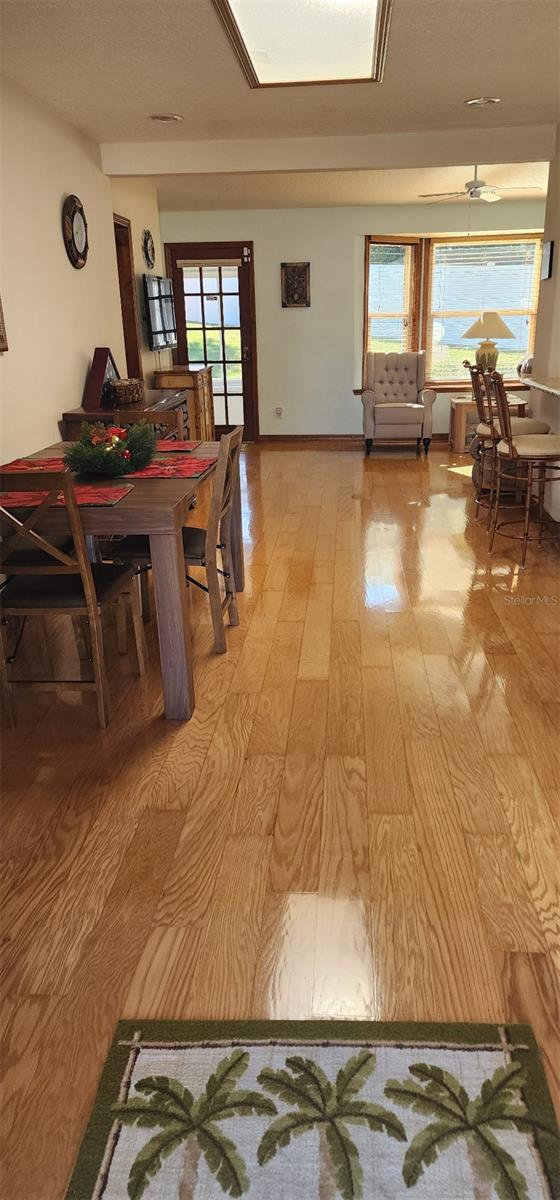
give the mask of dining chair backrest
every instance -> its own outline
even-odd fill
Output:
[[[2,534],[0,545],[0,572],[6,575],[57,575],[80,574],[87,604],[95,604],[95,592],[85,539],[69,468],[60,470],[12,471],[0,472],[0,526]],[[5,508],[2,497],[8,494],[41,493],[40,503],[27,508],[23,505]],[[62,533],[72,541],[73,553],[69,553],[50,539],[48,529],[41,528],[50,521],[56,528],[56,536]],[[57,521],[52,521],[54,507],[62,495],[65,507],[57,507]]]
[[[482,388],[478,367],[471,364],[469,360],[464,360],[463,365],[469,372],[471,382],[473,397],[476,405],[478,417],[480,422],[486,421]]]
[[[220,532],[222,525],[229,531],[232,506],[239,473],[239,458],[244,429],[242,425],[237,427],[227,434],[223,434],[220,440],[206,535],[206,558],[209,562],[215,554],[216,547],[220,540]]]
[[[181,408],[163,410],[152,410],[137,417],[127,416],[126,411],[119,410],[119,421],[123,426],[145,422],[153,426],[160,426],[164,431],[164,437],[168,438],[175,434],[181,440],[184,434],[183,412]]]
[[[473,395],[476,405],[479,422],[489,426],[492,434],[496,434],[495,419],[496,414],[492,402],[492,393],[489,389],[488,382],[481,368],[476,365],[472,365],[468,360],[464,360],[463,365],[469,370]]]
[[[512,434],[511,417],[502,375],[496,371],[486,373],[485,377],[487,385],[492,392],[495,400],[497,411],[499,430],[503,441],[507,442],[510,457],[515,456],[515,451],[512,438]]]

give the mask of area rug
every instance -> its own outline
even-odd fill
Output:
[[[66,1200],[210,1200],[248,1195],[255,1200],[428,1200],[555,1200],[560,1193],[558,1139],[553,1108],[533,1035],[529,1026],[387,1024],[363,1022],[168,1022],[136,1020],[118,1024]]]

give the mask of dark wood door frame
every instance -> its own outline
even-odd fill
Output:
[[[245,423],[244,441],[258,440],[259,433],[256,320],[253,241],[234,242],[165,243],[164,249],[167,274],[172,279],[178,331],[178,346],[173,352],[173,361],[178,365],[187,365],[186,326],[184,296],[181,269],[176,266],[178,260],[216,261],[239,260],[241,264],[239,271],[239,286],[242,346],[242,371]]]
[[[114,213],[113,218],[122,317],[127,369],[127,373],[130,378],[143,379],[137,287],[134,265],[131,224],[129,219]]]

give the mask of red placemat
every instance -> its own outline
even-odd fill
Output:
[[[189,452],[201,445],[201,441],[175,440],[170,440],[165,439],[156,441],[156,452]]]
[[[77,485],[74,489],[76,499],[78,506],[114,506],[127,494],[132,490],[133,486],[129,484],[116,487],[98,487],[87,485]],[[6,509],[19,508],[26,508],[38,506],[45,500],[46,492],[18,492],[0,493],[0,504]],[[66,504],[61,494],[55,505],[60,507]]]
[[[0,472],[5,473],[25,471],[60,471],[65,469],[65,462],[60,458],[33,459],[19,458],[0,467]]]
[[[218,461],[216,457],[208,458],[201,458],[193,457],[186,460],[171,462],[162,462],[154,461],[143,469],[129,474],[128,478],[195,478],[201,476]]]

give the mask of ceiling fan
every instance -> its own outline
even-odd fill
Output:
[[[478,166],[474,165],[474,178],[465,182],[463,191],[441,193],[421,194],[419,198],[429,199],[436,203],[454,199],[460,199],[481,200],[491,203],[499,201],[502,197],[501,193],[508,191],[542,191],[541,187],[498,187],[487,183],[478,177]]]

